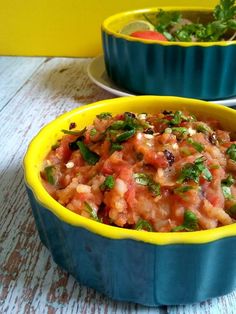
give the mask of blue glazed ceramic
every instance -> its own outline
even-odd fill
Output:
[[[130,239],[111,239],[104,237],[80,227],[76,227],[57,218],[53,213],[38,202],[29,187],[28,192],[37,228],[42,242],[51,252],[55,262],[75,277],[81,284],[91,287],[115,300],[130,301],[150,306],[182,304],[198,302],[214,297],[226,294],[236,289],[235,263],[236,259],[236,237],[230,237],[209,243],[195,245],[189,244],[182,244],[156,245]]]
[[[122,26],[133,20],[144,19],[143,14],[156,14],[158,10],[156,7],[148,9],[126,12],[114,15],[106,19],[102,26],[102,36],[104,56],[106,68],[108,75],[117,85],[130,91],[136,94],[165,95],[179,96],[209,100],[228,98],[236,95],[236,41],[220,42],[205,42],[201,43],[191,42],[176,42],[154,41],[135,38],[119,33]],[[194,8],[190,13],[198,12],[206,14],[208,9]],[[191,9],[181,8],[165,8],[165,10],[176,11],[188,11]]]
[[[25,181],[35,221],[41,240],[51,253],[55,262],[75,277],[81,284],[91,287],[115,300],[129,301],[150,306],[182,304],[198,302],[214,297],[226,294],[236,289],[236,224],[209,230],[193,232],[170,233],[145,232],[109,226],[78,215],[59,204],[45,190],[40,179],[40,172],[44,158],[52,145],[62,136],[61,129],[65,129],[71,122],[76,122],[77,126],[82,128],[90,123],[98,113],[110,111],[115,114],[124,111],[143,112],[144,107],[147,112],[155,112],[163,110],[186,109],[194,113],[205,114],[221,120],[223,127],[228,126],[228,129],[235,130],[236,111],[229,108],[197,100],[169,97],[146,96],[126,97],[107,100],[87,106],[81,107],[61,116],[41,130],[31,143],[26,154],[24,161]]]

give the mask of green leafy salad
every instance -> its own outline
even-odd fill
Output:
[[[208,22],[206,23],[201,22],[201,18],[200,14],[195,22],[191,21],[191,19],[185,18],[181,12],[173,11],[165,11],[161,9],[156,16],[156,21],[151,20],[147,15],[143,15],[147,21],[154,26],[155,30],[156,31],[164,35],[168,41],[197,42],[212,42],[224,40],[231,41],[236,38],[236,5],[235,0],[221,0],[215,7]]]

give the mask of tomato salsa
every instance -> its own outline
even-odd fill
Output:
[[[230,132],[222,129],[219,122],[211,119],[196,117],[187,111],[165,111],[155,114],[127,112],[113,116],[108,112],[104,112],[96,116],[92,125],[88,126],[81,130],[77,129],[76,123],[71,123],[66,130],[61,131],[65,134],[53,146],[43,162],[41,176],[43,184],[49,194],[63,206],[80,215],[109,225],[139,230],[162,232],[185,232],[209,229],[234,223],[236,218],[236,142]]]

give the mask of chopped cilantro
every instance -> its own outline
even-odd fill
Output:
[[[151,232],[153,231],[153,228],[150,223],[145,220],[141,219],[139,219],[135,226],[135,229],[138,230],[145,230]]]
[[[107,190],[109,190],[113,188],[115,184],[115,180],[113,176],[111,175],[110,175],[106,177],[104,181],[100,186],[100,188],[102,191]]]
[[[55,168],[53,167],[55,166],[48,166],[44,168],[46,179],[48,182],[49,183],[52,185],[56,184],[55,183],[55,179],[53,173]]]
[[[53,145],[51,147],[52,150],[56,150],[60,145],[60,142],[59,141],[57,142]]]
[[[204,150],[204,146],[200,143],[197,142],[190,138],[189,139],[188,137],[187,142],[193,146],[195,150],[199,151],[197,152],[202,152]]]
[[[92,219],[99,222],[100,221],[95,210],[91,207],[89,203],[85,202],[84,201],[84,205],[86,212],[87,212],[89,213]]]
[[[160,184],[155,182],[150,176],[144,173],[135,173],[134,176],[135,182],[141,185],[147,186],[150,191],[156,196],[160,195]]]
[[[236,161],[236,144],[232,144],[226,151],[226,154],[228,154],[231,160],[232,159],[234,161]]]
[[[149,190],[156,196],[160,195],[160,184],[155,182],[152,180],[148,185]]]
[[[223,192],[225,198],[230,200],[231,199],[233,198],[231,192],[231,188],[230,188],[234,183],[235,180],[233,179],[232,175],[229,175],[227,178],[222,180],[221,183],[222,192]]]
[[[184,214],[184,219],[183,224],[176,227],[172,230],[173,232],[180,231],[196,231],[198,228],[198,220],[196,214],[189,210],[186,210]]]
[[[231,218],[236,219],[236,204],[235,204],[232,206],[226,211]]]
[[[183,20],[182,14],[178,12],[171,12],[160,10],[157,16],[156,29],[165,36],[168,40],[175,41],[195,41],[199,42],[210,41],[218,41],[224,39],[225,33],[227,37],[232,36],[229,40],[233,40],[235,35],[231,34],[236,30],[236,22],[235,18],[236,10],[235,0],[220,0],[219,4],[215,6],[213,12],[212,17],[208,23],[201,24],[200,22],[194,23],[181,23]],[[146,17],[147,21],[149,19]]]
[[[160,9],[157,16],[157,22],[156,29],[157,31],[162,33],[167,39],[173,41],[174,39],[171,33],[170,33],[168,29],[173,26],[180,21],[181,15],[179,12],[165,12],[164,10]]]
[[[189,191],[190,190],[194,189],[194,188],[193,186],[189,186],[185,185],[186,186],[182,186],[174,189],[174,193],[182,195],[184,193]]]
[[[111,118],[112,116],[112,114],[108,112],[104,112],[95,116],[97,117],[97,118],[101,120],[105,120]]]
[[[197,183],[199,182],[199,178],[201,174],[206,180],[211,181],[212,177],[212,176],[208,168],[204,165],[204,161],[203,156],[198,158],[197,158],[194,163],[187,163],[183,168],[181,171],[180,176],[177,182],[180,183],[182,183],[186,181],[192,180]]]
[[[67,130],[63,129],[61,131],[65,134],[72,135],[81,136],[86,130],[86,126],[84,129],[76,131]]]
[[[97,130],[94,128],[90,130],[90,136],[93,136],[97,134]]]

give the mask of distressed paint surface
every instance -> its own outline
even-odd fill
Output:
[[[44,62],[45,58],[30,58],[32,59],[21,57],[16,58],[8,57],[1,57],[0,60],[0,111],[10,101],[23,85],[27,81],[40,65]]]
[[[41,127],[59,115],[78,106],[107,98],[112,98],[113,96],[94,85],[87,77],[86,69],[91,59],[39,58],[0,58],[0,120],[1,124],[0,133],[0,205],[0,313],[45,313],[52,314],[56,313],[69,314],[79,313],[90,314],[114,313],[121,314],[129,313],[186,314],[201,314],[236,313],[236,293],[194,305],[153,308],[149,308],[129,303],[115,302],[89,288],[81,286],[70,276],[55,264],[46,248],[41,244],[37,233],[26,193],[23,180],[22,159],[30,141],[37,133]]]

